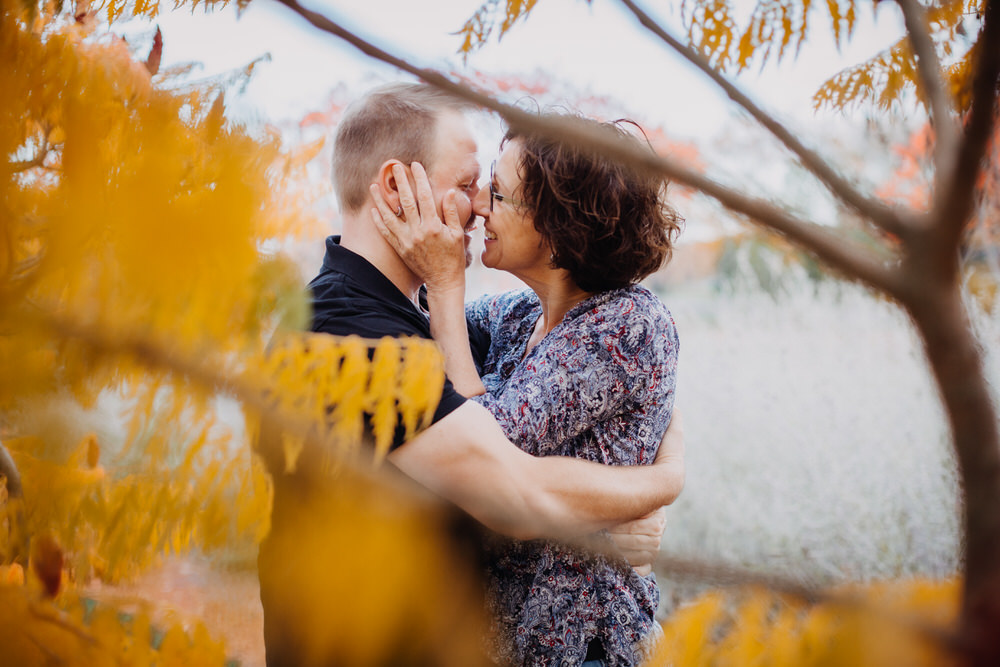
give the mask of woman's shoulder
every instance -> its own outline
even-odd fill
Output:
[[[638,363],[661,364],[676,356],[680,345],[674,321],[668,308],[654,293],[642,286],[631,286],[624,288],[601,293],[588,299],[579,306],[580,310],[572,320],[572,331],[566,334],[579,339],[592,349],[603,350],[615,359],[622,360],[628,359],[630,364]]]
[[[673,318],[669,310],[662,300],[647,288],[640,285],[633,285],[628,287],[596,294],[580,304],[581,312],[585,319],[607,322],[612,325],[647,322],[672,331],[675,327]]]

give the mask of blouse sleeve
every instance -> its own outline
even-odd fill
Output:
[[[527,442],[542,443],[539,453],[544,453],[544,443],[560,443],[631,409],[653,406],[670,411],[672,407],[677,364],[678,340],[673,321],[662,304],[652,311],[631,301],[624,305],[617,303],[610,314],[603,308],[595,309],[549,335],[559,334],[535,354],[529,355],[521,372],[514,373],[502,392],[477,398],[496,418],[507,434]]]

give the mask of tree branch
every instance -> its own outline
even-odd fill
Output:
[[[984,21],[977,42],[973,48],[977,50],[976,65],[973,77],[971,106],[950,182],[937,196],[933,210],[935,225],[942,231],[944,236],[941,251],[957,256],[957,248],[966,223],[972,212],[974,204],[974,195],[983,158],[993,132],[996,115],[997,86],[1000,76],[1000,19],[997,15],[997,1],[985,2]]]
[[[0,475],[6,476],[6,486],[9,497],[14,498],[21,498],[23,495],[23,490],[20,475],[16,465],[5,446],[0,441]]]
[[[465,85],[455,82],[434,70],[419,68],[369,43],[319,13],[306,9],[293,0],[280,0],[284,5],[305,18],[316,27],[343,39],[367,55],[414,75],[456,97],[500,114],[512,129],[522,133],[541,134],[591,149],[640,170],[652,172],[700,191],[715,199],[728,209],[751,218],[760,224],[784,235],[795,244],[811,252],[848,277],[862,280],[894,297],[901,287],[893,271],[887,268],[885,258],[825,227],[799,219],[767,200],[752,197],[723,185],[681,165],[677,162],[613,137],[555,119],[546,118],[500,102]]]
[[[48,155],[52,147],[48,141],[48,137],[46,136],[38,154],[29,160],[19,161],[10,163],[9,168],[12,173],[19,173],[37,167],[44,167],[44,162]]]
[[[928,29],[926,9],[916,0],[897,0],[903,15],[904,21],[911,47],[916,57],[918,72],[924,87],[929,104],[928,110],[935,132],[935,192],[941,192],[944,183],[948,182],[953,171],[958,147],[959,128],[953,114],[953,107],[941,75],[941,65]]]
[[[856,188],[817,153],[804,146],[799,139],[773,117],[759,107],[742,91],[726,79],[697,51],[672,36],[631,0],[621,0],[636,17],[640,23],[699,69],[709,78],[725,91],[729,98],[749,113],[753,118],[770,132],[801,160],[802,164],[840,200],[885,231],[901,237],[906,235],[908,228],[907,223],[893,209],[877,199],[863,195]]]

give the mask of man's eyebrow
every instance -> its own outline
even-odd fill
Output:
[[[459,170],[456,181],[460,183],[468,183],[474,180],[478,181],[481,175],[481,169],[478,165],[475,167],[470,167]]]

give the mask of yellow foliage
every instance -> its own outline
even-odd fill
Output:
[[[771,592],[752,589],[729,593],[712,591],[678,610],[664,625],[664,635],[647,665],[785,666],[794,667],[849,665],[860,667],[939,666],[960,664],[957,657],[949,652],[943,640],[957,624],[960,595],[960,581],[903,580],[844,586],[831,591],[832,600],[810,604]]]
[[[904,37],[867,61],[844,70],[825,82],[813,97],[814,107],[842,108],[866,102],[884,110],[899,102],[906,91],[913,90],[922,103],[928,104],[921,79],[917,76],[915,58],[908,39]],[[928,27],[940,56],[947,62],[959,40],[965,14],[976,14],[982,10],[984,0],[951,0],[929,8],[927,12]],[[943,73],[958,109],[967,109],[970,101],[968,93],[969,85],[970,59],[975,49],[970,49],[948,65]]]
[[[840,49],[852,36],[857,22],[858,0],[828,0],[824,3],[815,3],[811,0],[757,0],[745,26],[738,27],[730,0],[680,0],[681,18],[690,44],[704,55],[714,67],[724,71],[733,66],[743,72],[755,58],[763,66],[773,58],[780,62],[793,46],[796,56],[814,24],[809,14],[818,6],[825,6],[835,46]],[[885,109],[897,102],[905,91],[915,90],[919,100],[924,101],[922,83],[916,75],[908,40],[904,38],[867,61],[844,70],[825,82],[814,95],[814,106],[840,108],[866,102]],[[930,31],[945,67],[945,74],[960,110],[968,107],[970,49],[961,55],[953,52],[966,42],[961,37],[963,15],[981,15],[985,0],[946,0],[929,6],[927,13]],[[486,0],[458,32],[464,37],[460,52],[467,54],[484,44],[496,32],[500,37],[518,21],[526,17],[537,1],[521,2],[507,0],[502,8],[499,0]]]
[[[334,484],[314,483],[307,474],[275,481],[292,486],[282,495],[281,518],[260,548],[261,596],[272,616],[270,630],[295,647],[302,665],[340,664],[358,666],[435,664],[444,667],[470,667],[490,665],[482,653],[485,630],[481,584],[474,572],[475,560],[454,545],[456,527],[441,515],[436,502],[406,490],[355,475],[341,475]]]
[[[681,3],[682,20],[686,25],[688,39],[692,46],[702,53],[715,67],[725,70],[732,61],[732,47],[737,44],[736,34],[738,30],[733,17],[733,8],[730,0],[696,0],[690,7],[686,0]]]
[[[246,379],[248,385],[265,388],[264,407],[290,421],[314,425],[309,433],[282,433],[283,464],[277,468],[294,471],[305,437],[312,437],[323,443],[337,443],[342,457],[357,452],[366,431],[365,420],[369,418],[374,442],[375,461],[379,463],[388,451],[400,416],[408,437],[429,424],[441,393],[444,379],[442,362],[433,343],[427,340],[385,338],[377,342],[367,342],[356,336],[339,339],[326,335],[287,332],[276,338],[259,362],[248,364]],[[326,455],[321,464],[331,468],[337,459]],[[370,345],[374,348],[369,362]]]
[[[119,19],[126,19],[136,17],[154,18],[160,13],[160,0],[105,0],[98,5],[109,23],[113,22]],[[199,3],[206,13],[218,7],[224,7],[230,4],[230,0],[192,0],[190,3],[192,11],[198,8]],[[236,4],[240,9],[245,8],[251,0],[236,0]],[[183,0],[175,0],[170,4],[169,9],[174,9],[184,4]]]
[[[15,507],[22,513],[22,530],[30,535],[51,533],[67,555],[70,578],[86,580],[95,575],[110,582],[132,575],[153,562],[160,553],[185,550],[191,546],[235,548],[241,541],[250,550],[266,531],[270,502],[270,482],[260,462],[252,459],[248,448],[241,447],[232,452],[220,441],[210,442],[203,431],[194,443],[187,443],[184,461],[168,470],[164,458],[143,457],[137,471],[107,474],[102,467],[89,464],[97,441],[88,435],[66,461],[39,460],[27,452],[43,448],[31,438],[6,441],[21,472],[27,497]],[[0,533],[0,556],[13,557],[18,541]]]
[[[504,0],[504,8],[500,10],[500,0],[485,0],[458,32],[464,39],[459,51],[467,55],[484,44],[492,34],[497,20],[500,24],[497,33],[499,39],[519,21],[526,19],[539,0]]]
[[[189,630],[174,622],[163,631],[153,628],[146,613],[129,615],[107,606],[93,604],[68,593],[55,601],[39,599],[23,586],[0,584],[0,640],[2,664],[29,667],[56,664],[72,667],[95,667],[125,665],[150,665],[182,667],[222,666],[227,664],[224,644],[210,637],[204,627],[198,624]]]
[[[267,476],[246,445],[217,425],[213,398],[220,389],[250,403],[253,415],[276,410],[293,434],[322,436],[328,457],[358,448],[366,413],[372,414],[378,457],[384,456],[399,414],[411,432],[429,418],[444,380],[439,359],[430,343],[380,342],[374,367],[363,341],[317,337],[309,342],[269,344],[275,333],[304,328],[310,312],[298,269],[285,257],[260,251],[267,241],[295,234],[302,220],[285,198],[286,186],[316,154],[319,144],[291,156],[280,155],[276,136],[257,136],[225,121],[221,96],[198,89],[182,92],[159,89],[147,66],[133,57],[122,39],[90,35],[93,25],[47,11],[29,15],[18,0],[0,0],[0,146],[5,163],[0,172],[0,426],[23,476],[25,499],[3,504],[11,530],[0,532],[0,563],[23,558],[26,536],[51,532],[66,553],[68,570],[75,579],[97,575],[113,581],[138,571],[163,551],[254,544],[266,531],[271,495]],[[23,431],[19,422],[28,406],[69,394],[84,406],[111,392],[127,402],[131,416],[120,452],[93,436],[75,444]],[[122,15],[126,5],[112,0],[103,6],[112,18]],[[150,1],[134,6],[135,13],[151,15],[158,5]]]
[[[225,121],[223,97],[213,90],[166,91],[157,85],[165,75],[133,56],[122,39],[90,34],[95,25],[47,10],[28,12],[20,0],[0,0],[0,274],[0,434],[21,474],[24,497],[0,500],[0,663],[222,665],[226,652],[203,629],[170,625],[158,634],[144,611],[125,620],[117,611],[74,599],[74,583],[96,576],[110,583],[137,573],[163,553],[199,549],[253,550],[269,531],[273,481],[247,445],[260,418],[280,423],[287,444],[280,453],[287,468],[325,469],[344,456],[359,453],[367,433],[373,441],[367,460],[383,459],[398,427],[411,434],[429,422],[443,385],[441,358],[429,341],[367,341],[291,333],[305,327],[310,314],[299,271],[287,257],[264,250],[314,224],[294,183],[321,148],[320,142],[284,156],[274,135],[259,136]],[[401,512],[407,501],[376,486],[352,497],[351,475],[340,475],[326,530],[305,536],[301,547],[323,549],[339,558],[322,561],[324,572],[295,567],[295,553],[288,553],[290,576],[308,576],[308,592],[346,600],[343,619],[314,618],[312,622],[335,624],[340,633],[315,633],[363,665],[398,650],[384,641],[387,626],[420,654],[432,654],[449,641],[456,650],[441,664],[474,665],[482,627],[467,610],[478,588],[457,584],[462,564],[448,560],[446,534],[430,506]],[[92,433],[70,437],[68,428],[29,429],[31,411],[69,396],[82,407],[117,402],[126,430],[116,439]],[[246,434],[235,434],[219,422],[217,396],[221,391],[244,402]],[[104,3],[108,18],[157,13],[158,1]],[[453,587],[457,607],[450,616],[426,603]],[[360,602],[353,594],[359,576],[374,582]],[[459,642],[448,636],[456,627],[473,627]]]

